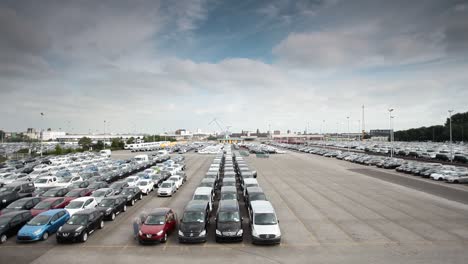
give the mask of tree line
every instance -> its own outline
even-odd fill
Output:
[[[406,130],[396,131],[394,134],[394,139],[397,141],[425,141],[442,142],[450,140],[450,120],[448,117],[443,125],[438,125],[426,127],[414,128]],[[464,141],[468,139],[468,112],[463,113],[457,113],[452,116],[452,137],[453,141]]]

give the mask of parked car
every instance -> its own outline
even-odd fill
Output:
[[[21,242],[26,241],[30,241],[47,240],[49,236],[57,231],[70,217],[66,210],[62,209],[54,209],[39,214],[33,218],[22,227],[19,231],[17,235],[17,241]]]
[[[172,181],[166,181],[162,183],[161,184],[159,187],[157,192],[158,196],[172,196],[177,190],[175,183]]]
[[[114,189],[115,193],[115,195],[121,194],[119,193],[121,192],[123,188],[128,187],[129,187],[128,183],[124,181],[120,181],[112,183],[109,187],[110,188]]]
[[[257,244],[276,244],[280,243],[281,239],[281,233],[278,220],[275,211],[272,206],[270,202],[266,201],[251,201],[251,208],[250,217],[251,227],[252,243]]]
[[[136,186],[137,187],[139,188],[144,195],[148,195],[149,193],[153,191],[154,185],[152,180],[140,180]]]
[[[125,212],[127,209],[126,203],[127,201],[125,197],[121,196],[114,196],[110,197],[107,197],[101,200],[101,202],[97,205],[96,209],[100,211],[104,216],[105,219],[108,219],[112,221],[115,220],[116,216],[122,212]]]
[[[216,222],[216,242],[227,241],[243,241],[243,230],[242,225],[243,219],[241,216],[239,205],[237,200],[220,200],[219,205],[215,220]]]
[[[56,238],[57,243],[62,243],[67,241],[72,242],[86,242],[89,235],[93,233],[95,230],[104,228],[103,214],[99,211],[95,209],[86,209],[78,212],[71,216],[69,220],[61,227],[59,229],[57,233]]]
[[[94,197],[88,197],[90,196],[86,197],[77,198],[70,202],[65,208],[70,215],[71,216],[76,213],[83,210],[95,208],[97,205],[97,203]]]
[[[205,201],[208,203],[209,207],[209,211],[213,210],[212,209],[213,195],[213,189],[209,187],[197,187],[193,195],[192,200],[198,200]]]
[[[127,177],[125,181],[128,183],[128,186],[133,187],[138,185],[138,183],[141,179],[140,177],[136,176],[130,176],[128,177]]]
[[[0,215],[16,211],[25,210],[30,210],[42,200],[41,198],[37,197],[25,197],[27,198],[22,198],[13,202],[7,206],[7,207],[0,211]]]
[[[169,181],[173,181],[175,184],[177,189],[178,189],[182,186],[183,182],[183,178],[182,177],[178,175],[175,175],[170,177],[166,180]]]
[[[0,244],[5,243],[9,237],[16,235],[21,228],[29,221],[33,218],[29,211],[21,210],[16,210],[7,213],[3,213],[0,217]],[[27,199],[29,198],[24,198]]]
[[[209,221],[209,213],[210,209],[207,201],[193,200],[187,204],[184,210],[179,226],[178,237],[179,242],[184,243],[206,242],[207,238],[207,233]]]
[[[133,206],[136,202],[137,200],[141,200],[143,196],[141,191],[140,188],[136,187],[126,187],[121,191],[120,195],[126,198],[127,204]]]
[[[220,201],[225,200],[238,200],[237,191],[236,187],[232,186],[223,186],[222,188],[221,186],[220,197]]]
[[[40,196],[45,198],[46,197],[64,197],[69,191],[69,189],[65,187],[55,187],[51,189],[40,195]]]
[[[91,182],[88,186],[87,188],[91,190],[96,190],[104,188],[108,188],[109,186],[109,184],[105,182],[101,181],[94,181],[96,182]]]
[[[57,186],[58,178],[54,176],[44,176],[37,178],[34,182],[34,186],[37,187],[55,187]]]
[[[72,200],[82,197],[89,196],[92,194],[92,190],[85,188],[80,188],[76,189],[73,189],[68,192],[64,197],[66,201],[70,202]]]
[[[139,229],[138,235],[138,239],[139,243],[159,242],[164,243],[167,241],[169,234],[176,230],[177,220],[176,213],[172,209],[168,208],[159,208],[153,210],[142,217],[143,219],[142,224]]]

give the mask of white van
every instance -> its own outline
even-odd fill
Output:
[[[251,201],[251,207],[250,220],[251,224],[252,244],[279,244],[281,241],[281,233],[278,220],[274,209],[269,201]]]
[[[144,154],[142,155],[137,155],[134,157],[136,162],[139,164],[141,164],[149,161],[149,159],[148,155]]]
[[[213,189],[214,188],[208,187],[197,187],[194,193],[192,200],[200,200],[207,201],[209,204],[209,208],[211,212],[212,209]]]
[[[104,149],[106,150],[101,150],[100,152],[100,156],[105,157],[111,157],[111,150],[109,149]]]
[[[166,150],[159,150],[157,153],[158,156],[164,156],[169,154],[170,153]]]

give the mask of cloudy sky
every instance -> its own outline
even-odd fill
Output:
[[[41,128],[48,127],[76,132],[104,131],[104,119],[113,132],[141,131],[158,132],[180,128],[210,130],[218,129],[210,121],[215,117],[234,131],[259,129],[265,131],[270,123],[272,129],[303,131],[308,125],[309,131],[345,131],[349,115],[352,131],[357,131],[362,105],[366,106],[366,128],[388,128],[388,108],[395,108],[395,129],[401,129],[442,123],[451,109],[460,112],[468,111],[468,1],[448,0],[409,1],[405,0],[329,0],[291,1],[287,0],[249,1],[179,0],[175,1],[142,0],[124,1],[2,0],[0,7],[0,129],[24,131],[27,127]]]

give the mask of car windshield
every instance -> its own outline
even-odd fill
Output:
[[[14,191],[15,187],[16,186],[9,186],[5,187],[2,187],[0,190],[1,192],[8,191]]]
[[[52,203],[53,203],[53,201],[49,201],[45,200],[46,201],[42,201],[37,204],[34,208],[35,209],[43,210],[48,209],[50,208]]]
[[[41,226],[46,225],[49,221],[51,217],[52,216],[42,215],[38,215],[28,222],[27,225],[32,226]]]
[[[223,182],[223,186],[235,186],[236,184],[237,183],[230,181],[225,182],[227,181]]]
[[[222,193],[221,196],[221,200],[237,200],[237,195],[234,193]]]
[[[57,193],[59,190],[50,190],[46,191],[46,192],[42,194],[42,196],[49,197],[54,197]]]
[[[173,185],[170,183],[162,183],[160,187],[163,188],[169,188]]]
[[[204,212],[185,212],[183,216],[183,222],[186,223],[203,223],[205,217]]]
[[[2,217],[4,218],[0,218],[0,229],[4,227],[4,226],[8,224],[11,218],[9,217]]]
[[[218,215],[218,222],[238,222],[240,221],[240,217],[238,212],[219,212]]]
[[[261,193],[257,193],[253,194],[249,194],[249,200],[252,201],[256,201],[261,200],[265,201],[267,200],[265,194]]]
[[[70,182],[72,178],[70,177],[64,177],[62,178],[61,178],[57,181],[61,183],[66,183]]]
[[[84,215],[76,214],[72,216],[71,217],[67,222],[67,224],[72,225],[86,225],[88,221],[88,215]]]
[[[80,201],[73,201],[69,203],[65,208],[70,209],[78,209],[82,208],[84,202]]]
[[[101,201],[98,206],[101,207],[109,207],[113,205],[114,205],[114,200],[112,199],[105,199]]]
[[[203,195],[197,194],[199,195],[194,195],[193,200],[202,200],[206,201],[210,199],[209,196],[210,195]]]
[[[95,197],[104,197],[106,193],[106,191],[96,191],[94,192],[93,192],[92,196]]]
[[[254,223],[257,225],[273,225],[277,224],[277,220],[275,214],[273,213],[256,213],[254,217]]]
[[[37,183],[46,183],[47,181],[47,179],[41,178],[39,179],[38,179],[34,182]]]
[[[250,184],[246,184],[246,188],[251,187],[258,187],[258,184],[256,183],[252,183]]]
[[[7,206],[7,208],[12,209],[21,209],[24,205],[24,204],[28,202],[30,200],[18,200],[14,202]]]
[[[76,197],[80,196],[80,194],[81,190],[73,190],[69,192],[64,196],[69,197]]]
[[[147,181],[141,181],[141,183],[140,181],[138,185],[140,186],[144,186],[148,185],[149,182]]]
[[[132,182],[138,180],[135,178],[129,178],[128,177],[127,182]]]
[[[149,215],[146,219],[144,223],[146,225],[164,225],[165,221],[165,216],[163,215]]]

